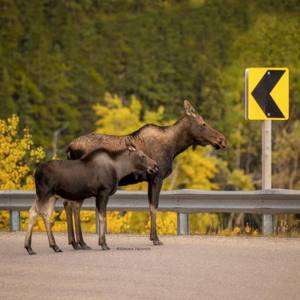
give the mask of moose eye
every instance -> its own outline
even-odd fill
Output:
[[[202,126],[205,127],[206,127],[206,123],[203,123]]]

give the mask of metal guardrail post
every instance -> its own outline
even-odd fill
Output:
[[[185,213],[177,213],[177,235],[185,235],[189,234],[189,214]]]
[[[273,216],[269,214],[265,215],[267,214],[263,215],[263,234],[266,235],[271,235],[273,232]]]
[[[10,210],[10,231],[19,231],[20,229],[20,213],[21,212],[17,211]]]

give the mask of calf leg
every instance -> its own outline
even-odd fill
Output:
[[[107,246],[106,241],[105,235],[106,229],[106,208],[108,200],[108,196],[98,196],[96,199],[96,205],[99,215],[99,242],[98,242],[102,249],[103,250],[108,250],[111,249]]]
[[[72,211],[72,202],[67,200],[65,200],[63,204],[64,204],[64,206],[66,214],[67,222],[68,240],[68,244],[71,244],[74,249],[77,250],[79,249],[78,243],[76,242],[74,232],[73,218]]]
[[[41,209],[41,214],[42,214],[46,229],[48,237],[49,243],[49,247],[50,247],[56,252],[62,252],[62,251],[57,245],[54,238],[52,231],[52,227],[50,221],[51,216],[53,212],[54,206],[56,199],[55,197],[50,197],[44,204],[43,202],[43,206]]]
[[[156,212],[158,205],[159,200],[159,196],[162,185],[162,180],[155,178],[154,181],[149,182],[148,191],[148,196],[150,211],[151,223],[150,240],[154,242],[152,243],[155,245],[161,245],[163,244],[159,239],[157,235],[156,222]]]
[[[80,211],[83,201],[80,202],[74,202],[72,203],[72,207],[74,214],[75,223],[76,239],[81,249],[87,250],[92,249],[84,242],[81,228]]]
[[[35,200],[29,212],[29,218],[28,227],[25,239],[25,243],[24,246],[26,250],[27,250],[29,255],[33,255],[36,254],[31,247],[32,235],[32,231],[38,215],[36,200]]]

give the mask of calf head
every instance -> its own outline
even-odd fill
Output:
[[[217,149],[225,148],[226,146],[225,139],[224,135],[219,132],[207,124],[202,117],[198,114],[189,101],[185,100],[184,103],[184,107],[186,116],[188,117],[189,123],[188,131],[194,141],[194,146],[200,145],[202,146],[211,145]]]
[[[134,142],[129,138],[128,137],[125,141],[127,149],[128,149],[130,159],[136,169],[141,171],[146,172],[149,174],[157,174],[159,170],[159,168],[156,162],[149,157],[142,151],[137,149],[135,146]]]

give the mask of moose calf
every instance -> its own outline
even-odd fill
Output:
[[[105,236],[106,208],[109,196],[115,193],[120,179],[133,172],[142,171],[151,174],[156,174],[158,171],[158,167],[155,161],[146,156],[141,150],[137,150],[131,140],[127,138],[125,150],[111,151],[102,149],[98,149],[90,153],[78,160],[55,160],[46,162],[39,165],[35,173],[35,180],[37,197],[30,210],[29,223],[27,233],[25,239],[25,247],[30,255],[35,254],[31,246],[32,230],[38,215],[42,215],[45,225],[49,241],[49,246],[56,252],[61,252],[61,250],[56,244],[51,228],[50,219],[56,201],[58,196],[72,201],[81,203],[86,198],[96,196],[96,206],[99,213],[99,244],[104,251],[109,249],[106,243]]]

